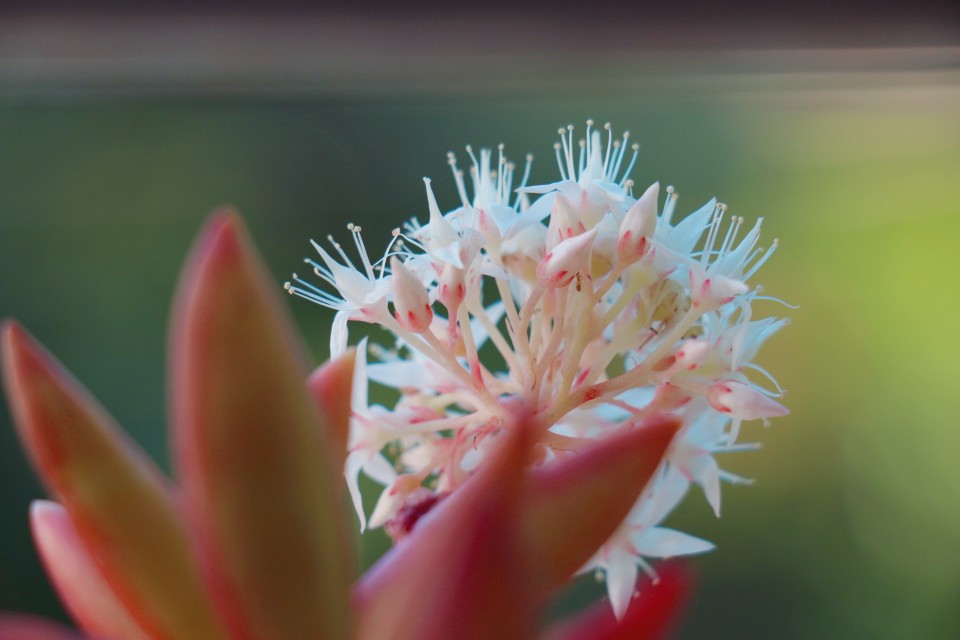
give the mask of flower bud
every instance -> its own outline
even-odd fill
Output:
[[[537,265],[537,276],[539,281],[547,287],[560,287],[568,285],[578,272],[582,272],[588,269],[593,241],[597,234],[597,229],[596,228],[565,240],[556,245]]]
[[[787,415],[789,412],[785,407],[748,384],[732,380],[722,380],[707,388],[707,398],[711,406],[719,412],[728,414],[734,418],[741,420],[766,419],[772,417]]]
[[[443,268],[439,279],[438,288],[438,298],[443,305],[447,308],[451,317],[455,315],[459,307],[464,300],[466,295],[466,270],[460,269],[449,263],[446,263]]]
[[[631,207],[627,212],[620,226],[617,247],[617,254],[619,259],[629,264],[639,260],[646,252],[657,225],[657,207],[659,192],[659,182],[654,182]]]
[[[573,204],[565,195],[557,193],[551,208],[550,220],[547,232],[546,250],[551,250],[562,241],[584,232],[585,227]]]
[[[395,317],[402,327],[411,331],[418,333],[426,331],[429,327],[433,318],[433,314],[427,291],[423,284],[395,255],[391,260],[392,277],[391,282],[394,297]]]
[[[738,295],[746,294],[749,290],[746,284],[741,281],[717,274],[711,275],[701,267],[695,266],[690,269],[689,275],[692,298],[692,306],[698,309],[701,313],[717,309],[731,301]]]
[[[709,342],[705,340],[693,339],[684,342],[675,354],[675,365],[678,367],[691,372],[702,364],[709,354],[710,346]]]

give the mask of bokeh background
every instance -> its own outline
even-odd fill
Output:
[[[716,194],[747,219],[765,216],[765,237],[780,237],[780,249],[758,278],[769,293],[801,306],[793,311],[771,304],[765,312],[790,316],[794,323],[767,345],[759,360],[786,386],[792,415],[767,428],[747,426],[764,450],[727,456],[722,464],[758,482],[726,490],[721,520],[695,495],[669,520],[672,525],[716,542],[719,550],[694,561],[701,583],[680,635],[685,638],[960,638],[960,346],[955,335],[960,303],[960,23],[950,3],[912,3],[908,8],[872,3],[828,13],[809,3],[794,13],[744,1],[725,8],[694,3],[584,10],[559,3],[523,10],[496,1],[476,11],[429,3],[376,12],[372,2],[330,12],[280,2],[271,11],[217,7],[151,12],[72,11],[70,3],[45,3],[46,12],[0,10],[0,315],[17,317],[77,375],[161,465],[169,469],[163,389],[168,308],[182,258],[208,211],[225,202],[243,211],[279,285],[310,251],[308,241],[357,222],[375,253],[401,219],[426,215],[421,177],[428,174],[449,209],[456,201],[444,157],[447,150],[504,143],[515,158],[534,152],[534,182],[555,180],[552,146],[557,126],[593,118],[629,129],[643,147],[634,179],[675,184],[686,212]],[[43,495],[14,436],[5,405],[0,405],[0,607],[64,617],[34,555],[25,518],[29,501]],[[326,356],[330,312],[291,298],[290,304],[318,362]],[[387,543],[372,533],[363,540],[363,563],[372,563]],[[589,578],[576,585],[568,605],[601,592]]]

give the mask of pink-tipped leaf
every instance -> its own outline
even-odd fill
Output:
[[[350,612],[348,592],[351,560],[345,540],[345,518],[339,508],[338,485],[317,409],[304,387],[306,357],[284,309],[236,214],[222,213],[214,216],[195,248],[181,280],[174,318],[170,374],[175,451],[191,522],[205,566],[205,574],[219,610],[235,639],[348,638]]]
[[[568,455],[533,474],[522,511],[522,529],[526,561],[537,581],[535,587],[545,593],[562,584],[591,557],[625,519],[651,477],[659,466],[679,426],[674,418],[656,418],[643,425],[602,440],[578,453]]]
[[[21,438],[45,484],[67,510],[85,548],[127,611],[152,638],[167,640],[221,638],[220,633],[204,593],[187,544],[185,530],[169,494],[166,480],[85,390],[19,326],[10,321],[2,329],[4,379]]]
[[[83,640],[82,636],[55,622],[34,616],[22,614],[8,614],[0,613],[0,640]]]
[[[307,380],[307,387],[323,418],[322,426],[332,462],[332,468],[336,470],[342,469],[346,458],[351,414],[351,403],[356,350],[350,349],[342,355],[325,363],[314,371]]]
[[[47,501],[36,501],[31,505],[30,518],[34,540],[46,570],[64,603],[76,622],[94,637],[109,640],[149,640],[149,636],[139,627],[116,597],[84,547],[68,514],[60,505]]]
[[[525,640],[530,637],[537,601],[528,586],[529,577],[517,535],[519,513],[531,443],[529,427],[521,421],[499,436],[504,441],[477,474],[420,520],[409,536],[402,541],[363,577],[356,590],[360,640],[478,640],[494,638],[498,640]]]

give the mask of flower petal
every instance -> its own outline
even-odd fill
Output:
[[[530,573],[543,582],[538,588],[548,590],[561,584],[587,561],[624,520],[662,459],[679,426],[675,419],[657,418],[644,426],[612,436],[579,453],[547,466],[533,476],[522,512],[524,547]]]
[[[543,640],[654,640],[668,637],[693,586],[693,578],[685,567],[678,563],[664,563],[658,567],[658,579],[654,582],[643,576],[637,586],[637,593],[623,619],[618,622],[612,613],[609,603],[599,602],[569,621],[564,621],[548,631]]]
[[[504,441],[477,474],[417,523],[413,531],[362,578],[355,591],[361,640],[418,640],[475,639],[522,640],[530,637],[535,595],[527,586],[530,576],[521,556],[517,533],[518,513],[532,438],[524,421],[519,421],[500,436]]]
[[[88,632],[97,637],[130,640],[146,640],[150,637],[139,627],[119,601],[83,545],[67,511],[57,504],[47,501],[36,501],[31,506],[30,517],[33,536],[44,565],[61,598],[75,620]]]
[[[3,330],[3,360],[6,386],[22,440],[45,483],[69,513],[81,539],[121,603],[153,638],[220,638],[220,633],[204,596],[199,575],[193,565],[184,530],[162,475],[123,433],[89,394],[16,324],[8,323]]]
[[[673,529],[662,527],[653,527],[633,537],[632,541],[636,550],[640,555],[648,557],[667,558],[683,555],[703,553],[714,549],[715,545],[707,541]]]
[[[606,588],[614,615],[618,620],[622,620],[629,606],[634,592],[638,574],[638,568],[635,557],[626,551],[615,547],[608,559],[606,573]]]
[[[296,342],[292,323],[275,294],[237,216],[224,213],[214,216],[196,247],[182,277],[174,320],[170,377],[178,469],[184,485],[190,522],[197,536],[209,586],[234,638],[347,638],[349,619],[348,585],[350,561],[337,483],[320,418],[304,387],[303,348]]]

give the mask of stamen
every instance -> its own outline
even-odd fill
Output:
[[[525,165],[521,181],[517,190],[517,195],[516,200],[513,206],[513,209],[520,210],[521,200],[523,196],[521,192],[527,185],[529,178],[534,157],[533,154],[526,154]]]
[[[631,173],[637,161],[639,154],[640,145],[634,142],[631,146],[632,151],[632,155],[626,169],[623,174],[621,180],[626,180]]]
[[[743,275],[743,280],[748,280],[769,259],[776,250],[779,243],[778,239],[774,239],[770,247],[762,256],[759,260],[755,262],[751,268]]]
[[[613,146],[612,124],[608,122],[603,125],[608,134],[608,139],[605,157],[603,163],[603,171],[605,175],[608,175],[608,169]]]
[[[705,265],[709,264],[712,251],[724,213],[727,206],[719,202],[716,206],[708,233],[701,256],[701,264]]]
[[[565,174],[565,170],[561,156],[561,143],[554,143],[554,147],[555,153],[560,175],[562,180],[569,180],[568,176]]]

